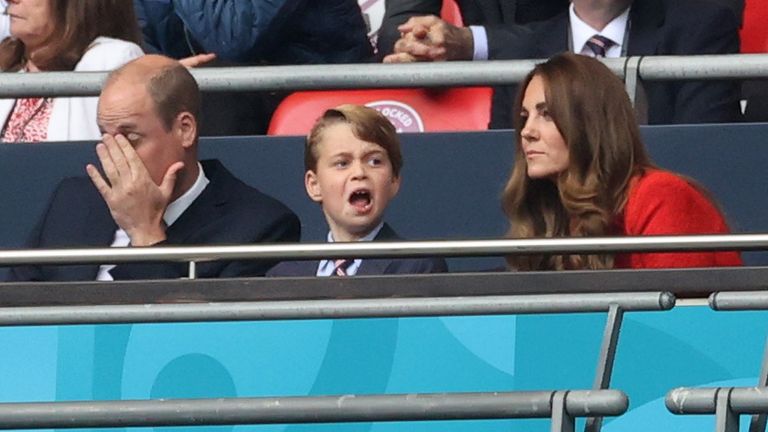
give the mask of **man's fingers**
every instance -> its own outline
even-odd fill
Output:
[[[179,60],[181,64],[188,68],[192,68],[200,66],[210,62],[216,59],[216,53],[205,53],[192,56]]]
[[[169,167],[164,176],[162,182],[159,187],[162,194],[168,199],[170,199],[174,189],[178,172],[184,167],[184,163],[180,161],[176,162]]]
[[[114,185],[119,182],[120,174],[117,169],[112,158],[111,154],[108,149],[104,142],[102,142],[96,145],[96,152],[103,170],[106,176],[110,183]]]
[[[420,60],[413,56],[409,54],[405,53],[397,53],[395,54],[391,54],[384,57],[383,62],[386,63],[408,63],[420,61]]]
[[[106,202],[111,191],[110,187],[107,183],[103,178],[96,167],[91,164],[87,164],[86,169],[87,173],[91,179],[93,184],[97,189]]]
[[[113,164],[114,168],[115,180],[119,179],[119,177],[127,176],[131,176],[130,168],[123,151],[113,135],[105,134],[102,137],[102,143],[105,147]],[[105,171],[108,175],[109,180],[113,182],[113,178],[110,176],[105,166]],[[97,146],[97,152],[98,150],[98,144]]]
[[[113,137],[115,142],[125,160],[128,171],[134,179],[147,172],[145,165],[131,144],[125,136],[121,134],[118,134]]]
[[[398,26],[398,30],[402,33],[410,33],[417,26],[429,27],[443,20],[433,15],[426,16],[415,16],[408,19],[405,23]]]

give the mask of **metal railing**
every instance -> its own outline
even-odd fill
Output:
[[[473,315],[577,313],[594,312],[607,312],[614,306],[626,311],[658,311],[671,309],[675,303],[675,297],[669,292],[640,292],[638,293],[570,294],[445,297],[354,299],[238,302],[215,302],[160,304],[49,306],[8,307],[0,308],[0,326],[138,323],[238,321],[355,318],[410,317]]]
[[[419,257],[442,256],[447,257],[546,254],[595,254],[629,252],[665,252],[751,250],[768,250],[768,234],[729,234],[723,235],[654,236],[571,238],[413,241],[389,242],[312,243],[218,246],[190,246],[122,248],[39,249],[35,250],[0,250],[0,266],[24,264],[50,264],[156,262],[164,261],[190,262],[190,278],[194,278],[194,263],[215,260],[276,259],[372,258],[379,257]]]
[[[666,398],[666,407],[675,414],[716,414],[716,432],[739,432],[740,414],[753,414],[750,423],[749,432],[765,432],[768,419],[768,339],[765,344],[762,363],[756,387],[677,388],[669,392]],[[768,291],[748,291],[739,293],[725,292],[714,292],[709,297],[709,305],[713,310],[720,311],[768,310]]]
[[[616,390],[562,391],[380,395],[354,395],[311,397],[202,399],[110,401],[18,403],[0,403],[0,429],[168,426],[234,425],[243,424],[371,422],[376,421],[407,421],[520,418],[552,418],[552,432],[572,432],[574,428],[574,417],[620,415],[627,410],[628,400],[625,394]]]
[[[203,91],[279,91],[335,89],[505,85],[520,82],[539,60],[500,60],[477,62],[451,62],[404,64],[365,64],[237,67],[193,69],[193,73]],[[629,83],[628,92],[635,95],[638,81],[710,79],[732,78],[737,79],[768,78],[768,54],[732,54],[726,55],[630,57],[604,60],[611,70]],[[0,97],[5,98],[36,96],[91,96],[98,95],[107,73],[81,72],[49,72],[24,74],[0,73]],[[626,74],[633,74],[632,80]]]

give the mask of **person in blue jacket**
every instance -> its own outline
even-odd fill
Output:
[[[367,62],[373,60],[373,49],[367,37],[367,29],[357,0],[133,0],[144,38],[145,50],[151,53],[159,53],[178,59],[188,66],[209,65],[314,64]],[[230,95],[219,93],[206,96],[203,111],[206,122],[202,127],[202,135],[226,135],[262,133],[266,130],[271,113],[284,95],[240,93],[236,99]]]

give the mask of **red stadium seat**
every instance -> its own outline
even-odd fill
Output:
[[[282,101],[273,115],[268,131],[268,135],[306,135],[317,118],[327,109],[346,103],[369,105],[382,112],[396,127],[399,132],[486,130],[489,124],[492,90],[488,87],[469,88],[425,89],[386,89],[295,92]]]
[[[463,21],[462,17],[461,12],[455,0],[443,0],[442,4],[441,13],[441,18],[445,21],[449,23],[459,27],[463,26]]]
[[[743,24],[740,31],[741,43],[741,53],[764,53],[768,52],[768,1],[764,0],[746,0],[744,11]]]

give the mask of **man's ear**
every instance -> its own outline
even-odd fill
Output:
[[[183,147],[188,148],[192,146],[196,142],[197,136],[197,122],[195,117],[189,112],[184,112],[178,113],[175,124],[176,132],[180,136]]]
[[[312,170],[308,170],[305,174],[305,185],[306,191],[309,197],[315,202],[322,202],[322,191],[318,181],[316,173]]]

